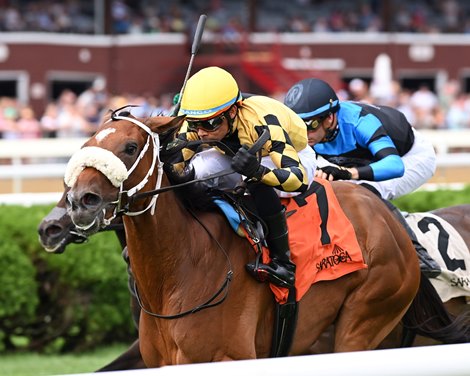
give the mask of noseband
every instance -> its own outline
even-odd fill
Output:
[[[158,134],[154,132],[146,125],[140,121],[134,118],[117,114],[113,112],[112,117],[104,124],[117,120],[123,120],[128,121],[136,125],[147,133],[147,139],[145,144],[132,166],[128,171],[123,162],[113,152],[97,147],[84,147],[74,154],[68,163],[64,179],[67,186],[72,187],[81,171],[87,167],[92,167],[98,170],[109,179],[113,186],[119,187],[117,200],[110,203],[115,205],[114,211],[111,217],[106,219],[103,214],[103,225],[108,226],[113,219],[119,214],[134,216],[140,215],[150,209],[153,216],[157,200],[159,195],[158,190],[161,186],[163,174],[163,164],[160,159],[160,140]],[[155,187],[156,192],[152,197],[148,206],[141,211],[133,212],[123,205],[123,197],[130,198],[138,192],[148,183],[157,166],[157,175]],[[124,190],[123,184],[136,169],[140,162],[150,149],[153,153],[152,163],[146,174],[140,182],[128,190]],[[104,214],[107,209],[103,209]]]

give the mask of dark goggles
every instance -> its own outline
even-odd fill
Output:
[[[213,132],[220,128],[222,124],[225,117],[225,114],[223,114],[219,116],[211,119],[205,120],[197,120],[193,121],[191,120],[187,120],[188,126],[188,130],[193,132],[197,132],[198,129],[201,128],[208,132]]]
[[[304,120],[305,123],[307,127],[307,130],[313,131],[313,130],[317,129],[323,120],[323,118],[311,118],[313,119]]]

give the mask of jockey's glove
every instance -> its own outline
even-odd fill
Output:
[[[324,166],[326,167],[318,168],[329,176],[327,178],[329,181],[329,177],[332,176],[334,181],[335,180],[349,180],[352,178],[352,174],[347,169],[339,167],[331,166]]]
[[[262,165],[256,154],[249,153],[249,148],[247,145],[243,145],[237,152],[232,159],[231,165],[234,170],[239,173],[255,181],[260,181],[267,171],[267,168]]]

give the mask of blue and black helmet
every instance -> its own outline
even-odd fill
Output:
[[[305,120],[322,117],[335,112],[339,109],[339,101],[335,92],[328,83],[320,79],[313,78],[309,78],[300,81],[290,88],[285,97],[284,104],[290,108]]]

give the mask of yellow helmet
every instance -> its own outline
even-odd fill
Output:
[[[183,95],[181,103],[181,113],[187,115],[188,118],[207,119],[214,117],[227,110],[231,106],[242,99],[237,83],[230,73],[221,68],[215,66],[202,69],[193,75],[187,82]]]

